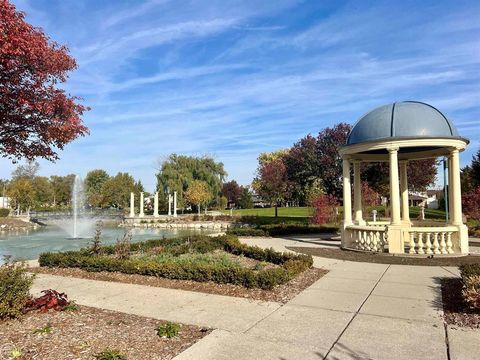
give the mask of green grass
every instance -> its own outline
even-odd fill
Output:
[[[313,207],[278,207],[278,217],[310,217],[313,213]],[[233,210],[233,215],[244,216],[275,217],[275,210],[272,206],[271,208],[263,208],[241,209],[237,209]],[[224,213],[226,214],[230,214],[230,210],[225,210]]]

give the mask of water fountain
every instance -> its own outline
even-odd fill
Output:
[[[68,239],[78,239],[88,237],[92,237],[96,219],[88,214],[86,213],[85,204],[85,193],[82,178],[78,175],[76,175],[74,181],[72,189],[71,206],[72,204],[72,217],[58,221],[55,223],[69,235]]]

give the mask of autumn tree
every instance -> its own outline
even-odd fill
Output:
[[[87,134],[88,130],[81,120],[81,116],[88,108],[78,103],[78,98],[68,95],[60,85],[66,81],[68,73],[76,68],[75,60],[69,55],[67,48],[52,41],[41,30],[25,22],[25,14],[19,11],[7,0],[0,0],[0,155],[14,160],[22,158],[33,159],[39,156],[49,160],[58,159],[56,149],[63,149],[65,145],[79,136]]]
[[[331,194],[338,198],[342,197],[343,186],[342,179],[342,171],[343,173],[342,160],[339,150],[345,145],[351,128],[350,124],[340,123],[330,128],[326,128],[321,131],[317,138],[317,152],[319,168],[319,176],[322,180],[323,188],[327,194]]]
[[[324,224],[328,222],[336,222],[337,214],[337,209],[339,205],[337,199],[334,195],[328,194],[321,194],[312,201],[312,205],[314,209],[313,217],[310,220],[311,223],[320,225]]]
[[[20,212],[27,211],[34,205],[35,199],[36,194],[33,186],[31,180],[24,178],[20,178],[12,181],[9,185],[7,189],[7,196],[10,197],[11,203],[10,203],[12,208],[16,209]]]
[[[227,205],[231,207],[238,205],[239,200],[241,195],[241,188],[235,180],[231,180],[231,181],[224,183],[222,187],[222,195],[226,198],[228,202]]]
[[[12,172],[12,179],[15,180],[21,178],[26,178],[32,180],[37,174],[40,168],[40,166],[38,162],[31,160],[26,162],[26,163],[22,165],[18,165]]]
[[[52,206],[61,205],[67,205],[71,202],[72,189],[75,177],[74,173],[64,176],[51,175],[49,179],[52,187]]]
[[[291,184],[288,179],[287,174],[287,170],[282,158],[278,158],[262,164],[257,171],[257,181],[258,187],[257,191],[262,198],[271,203],[275,208],[275,217],[278,217],[278,205],[283,201],[289,197],[291,190]]]
[[[207,204],[211,198],[211,194],[208,188],[208,184],[204,181],[198,180],[193,180],[190,184],[187,190],[184,194],[184,198],[187,203],[197,207],[198,210],[198,214],[200,214],[201,206]]]

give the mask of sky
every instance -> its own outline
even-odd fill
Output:
[[[12,0],[18,9],[26,12],[27,21],[41,28],[55,41],[67,45],[79,66],[64,86],[69,93],[83,98],[82,103],[92,108],[83,118],[91,134],[67,145],[56,164],[40,160],[40,175],[77,173],[83,175],[94,168],[103,168],[113,175],[124,170],[142,181],[148,191],[155,189],[158,164],[170,154],[209,155],[224,163],[228,176],[242,184],[249,184],[254,174],[259,153],[288,147],[307,134],[314,134],[339,122],[353,123],[365,113],[378,106],[395,101],[416,100],[430,103],[444,112],[471,143],[461,157],[462,165],[467,165],[480,146],[480,1],[387,1],[205,0],[89,1],[67,0]],[[14,166],[6,159],[0,159],[0,178],[8,178]]]

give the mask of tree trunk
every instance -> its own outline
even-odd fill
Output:
[[[201,215],[201,211],[200,204],[198,204],[198,215],[200,216]]]
[[[278,204],[275,204],[275,217],[278,217]]]

